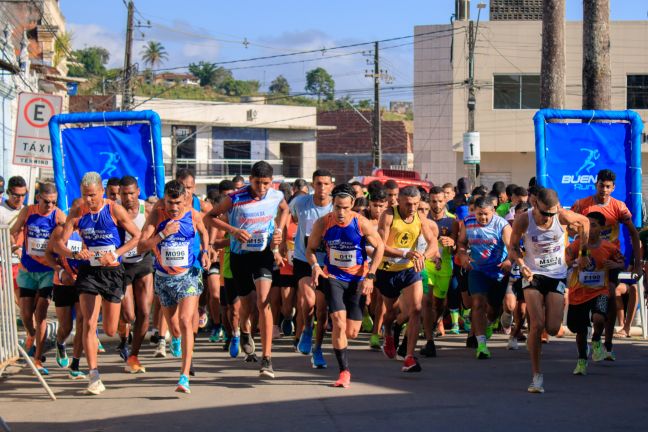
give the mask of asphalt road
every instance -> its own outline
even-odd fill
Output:
[[[26,368],[0,381],[0,415],[13,431],[124,431],[137,430],[302,431],[503,431],[648,431],[648,367],[648,343],[636,339],[619,341],[616,346],[617,362],[590,363],[588,377],[572,376],[577,354],[573,338],[555,339],[545,346],[543,355],[546,393],[541,395],[525,392],[531,376],[528,355],[523,344],[518,352],[506,351],[504,336],[496,335],[491,342],[493,359],[479,361],[474,358],[474,351],[463,348],[465,336],[449,336],[439,340],[439,358],[422,360],[423,371],[417,375],[400,373],[401,364],[368,349],[365,334],[354,344],[350,356],[352,386],[348,390],[330,387],[338,372],[330,345],[326,345],[325,355],[330,367],[324,371],[310,368],[309,357],[294,353],[288,339],[278,340],[273,358],[276,375],[275,380],[260,380],[257,365],[231,359],[220,348],[208,343],[203,334],[197,346],[195,363],[198,375],[191,380],[192,395],[174,393],[180,361],[176,359],[153,359],[151,346],[147,344],[140,357],[148,372],[140,376],[123,373],[123,365],[112,346],[100,358],[101,374],[108,391],[99,397],[83,396],[85,384],[68,380],[65,371],[56,368],[52,359],[47,361],[51,374],[47,380],[59,399],[55,402],[50,401],[34,376]]]

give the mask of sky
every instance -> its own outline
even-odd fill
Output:
[[[152,40],[162,43],[170,57],[159,68],[175,68],[179,72],[191,62],[206,61],[215,63],[285,54],[308,50],[320,50],[316,53],[227,64],[237,79],[258,79],[264,91],[276,76],[281,74],[288,79],[293,93],[304,92],[306,71],[322,66],[334,77],[338,97],[348,93],[355,100],[373,98],[372,81],[364,75],[372,66],[372,44],[328,51],[328,48],[412,35],[414,26],[448,23],[454,10],[454,0],[402,0],[389,2],[382,0],[276,0],[272,1],[248,0],[244,2],[216,0],[136,0],[136,20],[145,25],[149,20],[152,27],[136,29],[133,60],[141,65],[142,46]],[[109,67],[121,67],[123,63],[127,9],[123,0],[60,0],[60,6],[66,19],[68,31],[73,32],[73,49],[102,45],[111,53]],[[382,67],[392,79],[391,86],[406,88],[385,92],[384,100],[412,100],[411,90],[406,87],[413,83],[413,39],[405,39],[382,43],[380,52]],[[648,2],[641,0],[611,0],[611,20],[648,19]],[[582,0],[567,0],[567,20],[580,20],[582,16]],[[472,19],[477,17],[476,0],[471,1]],[[488,20],[488,7],[482,12],[481,19]]]

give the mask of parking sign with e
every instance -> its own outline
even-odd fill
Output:
[[[50,118],[61,112],[63,100],[61,96],[46,94],[23,93],[19,94],[19,105],[15,136],[14,155],[14,164],[48,168],[52,166],[52,153],[48,125]]]

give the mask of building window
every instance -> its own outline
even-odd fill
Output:
[[[223,154],[225,159],[251,159],[251,141],[224,141],[224,150]]]
[[[177,151],[177,159],[196,159],[196,135],[195,137],[196,130],[195,126],[174,126],[175,139],[178,144]]]
[[[648,109],[648,75],[627,75],[627,109]]]
[[[494,75],[494,88],[493,109],[536,109],[540,108],[540,75]]]

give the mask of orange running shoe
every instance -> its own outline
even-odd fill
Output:
[[[339,387],[348,388],[350,385],[351,373],[347,370],[345,370],[340,372],[338,380],[332,385],[335,387]]]
[[[127,360],[127,364],[125,367],[125,371],[130,373],[132,374],[141,373],[145,373],[146,369],[142,366],[137,356],[135,355],[130,355]]]

